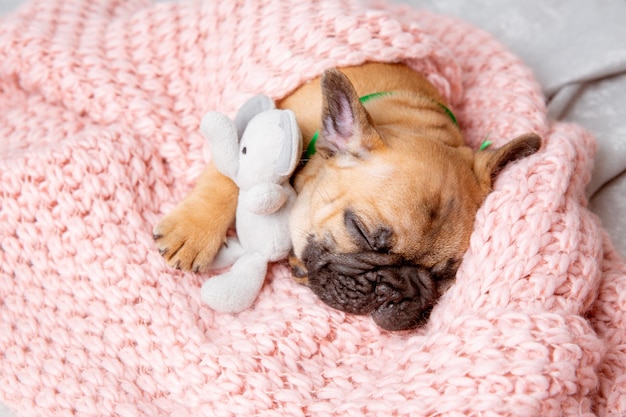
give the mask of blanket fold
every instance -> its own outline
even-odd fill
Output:
[[[0,399],[20,416],[354,415],[531,416],[622,416],[626,411],[626,263],[618,256],[596,218],[587,209],[583,190],[590,176],[595,139],[577,125],[548,122],[542,93],[528,68],[486,33],[453,19],[390,4],[365,4],[354,0],[212,1],[155,4],[145,1],[85,0],[43,0],[31,2],[0,21],[0,380]],[[542,151],[503,170],[477,217],[470,245],[452,288],[442,297],[424,329],[393,334],[378,329],[369,317],[351,316],[324,306],[311,292],[291,281],[286,264],[274,264],[254,308],[236,315],[217,314],[201,304],[198,289],[207,276],[169,270],[153,246],[151,226],[185,194],[211,155],[198,128],[203,113],[214,109],[231,114],[252,94],[264,93],[278,99],[328,67],[360,64],[369,60],[406,63],[427,76],[451,104],[469,144],[477,148],[487,135],[496,147],[519,134],[534,130],[545,138]]]

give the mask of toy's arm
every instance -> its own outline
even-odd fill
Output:
[[[277,211],[286,203],[288,196],[285,190],[281,185],[273,183],[266,183],[257,185],[248,190],[244,193],[240,193],[239,200],[239,204],[242,204],[247,210],[257,214],[266,215],[271,214]]]

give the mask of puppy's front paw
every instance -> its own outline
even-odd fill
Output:
[[[190,201],[183,201],[170,213],[161,220],[153,230],[153,235],[160,253],[171,267],[186,271],[201,272],[208,269],[216,254],[224,242],[227,230],[232,220],[224,213],[215,213],[200,204],[195,204]]]

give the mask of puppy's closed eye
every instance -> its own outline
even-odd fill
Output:
[[[393,233],[390,227],[381,226],[372,232],[366,227],[362,220],[358,217],[354,211],[349,209],[344,212],[344,221],[347,231],[354,239],[357,245],[364,250],[379,252],[389,252],[393,245]]]

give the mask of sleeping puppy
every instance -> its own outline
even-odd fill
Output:
[[[542,142],[537,135],[529,134],[514,139],[499,149],[475,152],[466,146],[453,114],[435,88],[421,75],[401,64],[368,63],[357,67],[327,70],[322,77],[305,84],[279,102],[278,107],[294,110],[309,152],[304,165],[293,177],[298,197],[289,221],[294,249],[290,261],[295,279],[307,285],[329,306],[354,314],[370,314],[380,327],[390,330],[410,329],[423,324],[440,295],[453,281],[457,269],[468,246],[476,212],[491,189],[494,179],[507,163],[537,152]],[[235,214],[237,188],[210,165],[189,195],[155,227],[154,233],[160,252],[173,267],[200,272],[210,265]]]

